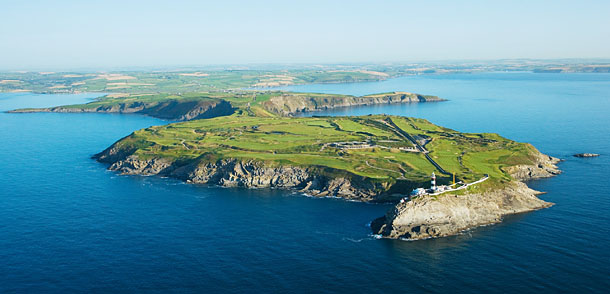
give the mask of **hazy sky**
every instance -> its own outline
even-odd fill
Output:
[[[517,58],[610,58],[610,1],[579,0],[575,1],[440,1],[375,0],[325,1],[265,1],[180,1],[83,0],[66,1],[0,0],[0,70],[42,68],[57,69],[93,67],[192,65],[254,63],[322,63]]]

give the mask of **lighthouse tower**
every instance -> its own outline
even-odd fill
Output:
[[[436,177],[434,172],[432,172],[431,179],[431,187],[434,191],[436,188]]]

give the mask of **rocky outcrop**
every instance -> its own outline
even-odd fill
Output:
[[[397,93],[372,95],[359,97],[354,96],[310,95],[299,93],[286,93],[279,96],[273,97],[262,103],[263,108],[271,112],[286,116],[292,115],[302,112],[318,111],[335,108],[344,107],[361,106],[379,104],[402,103],[436,102],[445,100],[435,96],[429,96],[403,92],[395,92]]]
[[[502,188],[478,193],[467,193],[463,195],[447,193],[435,196],[420,196],[398,204],[384,216],[375,220],[370,224],[373,232],[387,238],[416,240],[454,235],[470,228],[500,222],[505,215],[531,211],[552,206],[554,204],[541,200],[536,196],[540,193],[527,187],[522,181],[553,176],[561,173],[556,165],[560,160],[543,154],[537,153],[534,165],[518,165],[504,168],[515,180],[505,184]]]
[[[375,220],[370,224],[373,232],[387,238],[401,238],[414,240],[448,236],[456,234],[473,227],[500,222],[505,215],[519,213],[548,207],[553,204],[543,201],[536,196],[537,192],[527,187],[523,182],[512,182],[503,189],[474,194],[456,195],[422,196],[397,205],[383,217]]]
[[[168,100],[160,102],[130,102],[107,105],[93,106],[87,104],[80,106],[61,106],[49,108],[33,109],[22,109],[11,111],[16,113],[31,112],[51,112],[74,113],[130,113],[141,114],[163,119],[182,121],[209,118],[232,114],[234,110],[230,103],[224,100],[177,100]]]
[[[549,156],[543,154],[538,152],[535,158],[535,164],[531,165],[517,165],[504,168],[503,170],[510,174],[514,179],[521,181],[525,181],[535,179],[551,177],[560,174],[561,172],[556,165],[560,160],[560,159]]]
[[[591,153],[578,153],[580,154],[576,154],[572,155],[575,157],[584,158],[592,157],[596,157],[600,156],[599,154]]]
[[[133,150],[125,149],[117,143],[101,153],[94,156],[98,161],[110,164],[109,169],[123,174],[140,175],[158,175],[176,178],[189,183],[217,185],[225,187],[270,188],[293,189],[314,196],[338,197],[362,201],[380,201],[390,185],[381,183],[375,183],[365,178],[349,174],[330,174],[337,171],[327,170],[316,167],[281,166],[253,160],[224,159],[215,161],[207,161],[195,160],[187,163],[171,161],[163,158],[157,158],[143,159],[133,154]]]

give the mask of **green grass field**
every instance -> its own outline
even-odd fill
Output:
[[[425,182],[430,173],[439,171],[420,153],[400,150],[394,144],[413,145],[382,123],[389,118],[401,128],[413,135],[427,136],[432,139],[426,146],[435,160],[445,169],[461,179],[469,181],[476,180],[486,174],[497,181],[510,181],[510,176],[502,171],[503,167],[518,164],[531,164],[535,150],[530,145],[509,140],[494,134],[466,134],[440,127],[421,119],[380,115],[356,117],[310,117],[298,118],[276,117],[260,117],[242,114],[178,123],[138,130],[118,143],[121,148],[136,149],[134,154],[142,158],[162,158],[184,161],[200,161],[233,158],[261,161],[271,165],[284,164],[307,167],[321,167],[378,180],[390,182],[402,181]],[[360,149],[345,149],[329,144],[349,141],[368,142],[373,146]],[[440,181],[449,182],[449,176]]]

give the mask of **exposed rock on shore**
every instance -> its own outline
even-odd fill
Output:
[[[374,220],[371,224],[373,232],[387,238],[402,238],[414,240],[448,236],[457,234],[465,230],[478,226],[500,222],[505,215],[520,213],[549,207],[554,204],[542,200],[537,197],[538,192],[527,187],[522,181],[538,178],[548,177],[561,173],[555,165],[559,159],[540,154],[536,165],[523,165],[510,167],[510,171],[514,178],[521,181],[513,181],[507,184],[501,189],[487,191],[480,193],[468,193],[464,195],[457,195],[448,193],[435,196],[421,196],[398,204],[383,217]]]
[[[511,166],[503,169],[507,172],[515,179],[521,181],[525,181],[533,179],[543,178],[550,177],[560,174],[561,172],[556,165],[556,164],[560,162],[560,159],[545,155],[539,152],[536,157],[534,165],[521,165]]]
[[[124,150],[114,145],[101,153],[94,156],[98,161],[111,164],[109,169],[123,174],[142,175],[156,175],[172,177],[191,183],[216,185],[226,187],[271,188],[294,189],[315,196],[324,196],[339,197],[362,201],[379,201],[389,187],[387,184],[373,182],[368,179],[354,175],[344,174],[340,176],[328,174],[334,171],[310,167],[306,168],[294,166],[288,166],[270,165],[266,163],[252,160],[225,159],[211,162],[197,161],[185,164],[174,162],[162,158],[140,159],[137,155],[132,155],[130,150]]]

